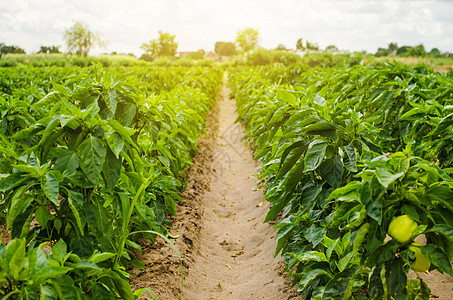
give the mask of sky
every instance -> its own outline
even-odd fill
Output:
[[[138,56],[144,52],[139,48],[143,43],[158,38],[158,30],[173,34],[178,45],[178,51],[213,50],[216,41],[233,42],[238,31],[247,27],[258,29],[260,36],[260,46],[271,49],[281,44],[293,50],[298,39],[318,44],[322,49],[329,45],[336,45],[340,50],[376,52],[378,47],[386,48],[390,42],[395,42],[400,46],[405,45],[414,46],[423,44],[428,52],[433,46],[444,52],[453,52],[453,0],[258,0],[81,0],[0,0],[0,42],[21,47],[28,53],[37,52],[41,46],[60,45],[63,52],[67,50],[63,40],[64,30],[79,21],[86,25],[92,31],[98,33],[108,44],[103,48],[95,47],[89,54],[109,53],[113,51],[120,53],[133,53]]]

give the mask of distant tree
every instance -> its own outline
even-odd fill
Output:
[[[430,52],[429,51],[429,56],[437,58],[439,58],[443,56],[439,49],[437,48],[432,48]]]
[[[236,54],[236,48],[234,43],[232,42],[216,42],[214,51],[220,56],[232,56]]]
[[[324,49],[327,51],[329,51],[334,52],[340,50],[334,45],[329,45]]]
[[[389,42],[388,49],[391,53],[392,52],[398,49],[397,43],[395,42],[391,42],[390,44]]]
[[[70,53],[74,53],[78,55],[87,56],[89,52],[96,43],[100,46],[104,46],[104,42],[100,39],[99,35],[94,33],[88,29],[88,27],[78,21],[76,21],[74,25],[69,28],[66,28],[64,34],[64,39],[68,48]]]
[[[159,38],[157,39],[151,40],[147,43],[143,43],[140,48],[144,50],[146,55],[153,57],[160,56],[175,56],[177,51],[178,43],[174,42],[175,36],[169,33],[165,33],[159,30]]]
[[[413,47],[407,46],[400,46],[402,47],[398,47],[397,51],[397,55],[400,56],[410,56],[410,55],[413,51]]]
[[[245,28],[239,31],[238,30],[237,35],[235,40],[238,46],[243,52],[247,52],[251,50],[255,49],[258,44],[260,39],[259,37],[259,33],[258,29],[249,28]]]
[[[59,49],[61,47],[59,46],[41,46],[39,51],[37,52],[40,53],[61,53]]]
[[[158,56],[159,48],[159,42],[156,40],[152,40],[148,43],[143,43],[140,48],[144,50],[145,51],[145,55],[152,56],[150,57]]]
[[[187,55],[188,58],[193,59],[203,59],[206,53],[204,49],[201,49],[195,52],[192,52]]]
[[[378,48],[377,53],[376,51],[375,56],[379,57],[383,56],[387,56],[391,53],[390,52],[388,49],[384,48]]]
[[[0,52],[4,54],[25,54],[26,52],[21,48],[17,46],[10,46],[3,44],[5,43],[0,43]]]
[[[415,46],[413,55],[414,54],[416,56],[425,56],[427,53],[426,52],[423,44],[420,44],[416,46]]]
[[[306,41],[306,49],[309,50],[318,51],[319,49],[319,48],[318,44],[309,42],[310,41]]]
[[[283,51],[287,49],[285,45],[281,44],[279,44],[276,49],[277,50],[283,50]]]
[[[296,49],[299,50],[305,50],[305,47],[303,46],[303,42],[302,38],[299,38],[296,43]]]

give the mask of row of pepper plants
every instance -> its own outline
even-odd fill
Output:
[[[248,138],[257,158],[263,163],[259,178],[266,182],[265,199],[273,204],[264,221],[278,220],[275,226],[278,230],[276,255],[282,252],[287,270],[305,299],[429,299],[431,290],[418,275],[416,280],[407,280],[410,268],[418,272],[435,270],[453,276],[451,264],[453,253],[453,152],[453,73],[438,73],[425,66],[409,67],[396,63],[380,67],[358,65],[353,67],[315,68],[311,69],[299,64],[288,67],[278,65],[252,68],[237,68],[229,70],[229,81],[237,102],[239,118],[246,128]]]
[[[176,202],[181,200],[177,193],[185,188],[188,169],[197,150],[197,138],[203,130],[205,119],[216,98],[222,74],[222,70],[211,68],[118,67],[110,69],[97,66],[86,68],[68,67],[36,68],[20,67],[0,69],[0,110],[1,114],[0,139],[0,220],[10,232],[12,240],[6,245],[0,245],[0,298],[5,299],[135,299],[144,291],[133,292],[129,283],[127,269],[131,266],[144,267],[135,255],[142,251],[137,240],[145,238],[154,241],[157,235],[167,238],[171,223],[165,215],[176,215]]]

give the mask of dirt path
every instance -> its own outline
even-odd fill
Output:
[[[282,274],[283,264],[280,257],[274,259],[273,255],[276,247],[275,237],[276,231],[271,224],[262,224],[270,204],[263,200],[263,192],[256,188],[257,180],[254,176],[257,172],[257,163],[253,160],[251,152],[241,140],[245,134],[240,125],[234,123],[237,116],[235,112],[235,100],[229,99],[230,89],[222,86],[217,105],[208,118],[207,130],[209,138],[201,136],[198,145],[199,151],[195,159],[196,163],[189,173],[190,181],[187,189],[181,196],[187,201],[179,203],[177,210],[178,216],[173,221],[172,235],[180,235],[177,239],[173,240],[182,255],[184,267],[184,300],[224,299],[245,300],[253,299],[284,300],[297,298],[296,288],[289,290],[291,281]],[[151,288],[160,300],[181,299],[181,280],[180,261],[174,250],[159,238],[156,244],[146,243],[142,246],[144,253],[142,259],[145,265],[143,270],[131,269],[132,283],[135,289],[146,287]]]
[[[288,283],[280,273],[281,267],[280,259],[273,259],[273,254],[276,246],[275,237],[275,231],[270,224],[262,224],[269,207],[263,200],[262,190],[256,190],[256,182],[257,164],[253,159],[250,151],[241,140],[244,134],[239,124],[233,124],[237,116],[235,112],[235,101],[229,99],[229,89],[224,87],[221,92],[222,96],[219,109],[219,133],[214,146],[214,156],[210,184],[210,191],[203,195],[202,204],[204,211],[200,233],[201,238],[194,254],[194,262],[184,284],[184,299],[291,299],[295,294],[288,291]]]

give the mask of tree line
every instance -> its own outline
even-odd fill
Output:
[[[64,30],[63,39],[67,47],[69,53],[83,56],[87,56],[91,49],[97,45],[104,47],[107,43],[102,40],[99,34],[93,32],[85,25],[80,22],[76,21],[71,27]],[[214,50],[218,56],[231,56],[253,50],[258,46],[260,39],[259,29],[247,28],[238,31],[234,42],[217,41]],[[153,60],[159,57],[174,57],[177,53],[178,44],[175,40],[175,35],[162,31],[158,31],[158,37],[142,44],[140,48],[144,51],[143,55],[139,58],[147,60]],[[432,48],[429,52],[425,50],[423,43],[414,47],[410,46],[400,46],[393,42],[386,48],[379,48],[374,55],[378,57],[383,56],[402,56],[433,57],[437,58],[444,57],[453,57],[453,54],[448,52],[443,53],[437,48]],[[321,50],[317,43],[312,42],[299,38],[296,43],[296,50],[317,52]],[[17,46],[10,46],[0,42],[0,59],[2,53],[26,54],[24,50]],[[62,53],[59,46],[41,46],[37,53]],[[194,59],[200,59],[204,57],[206,53],[203,49],[197,51],[188,53],[188,57]],[[340,50],[334,45],[330,45],[325,48],[325,51],[336,52]],[[288,50],[283,44],[279,44],[275,50]]]
[[[415,47],[411,46],[399,46],[394,42],[389,43],[387,48],[379,48],[375,54],[376,57],[387,56],[414,57],[432,57],[436,58],[449,57],[453,57],[453,53],[446,52],[442,53],[438,48],[432,48],[429,52],[425,50],[425,48],[423,44],[416,45]]]

